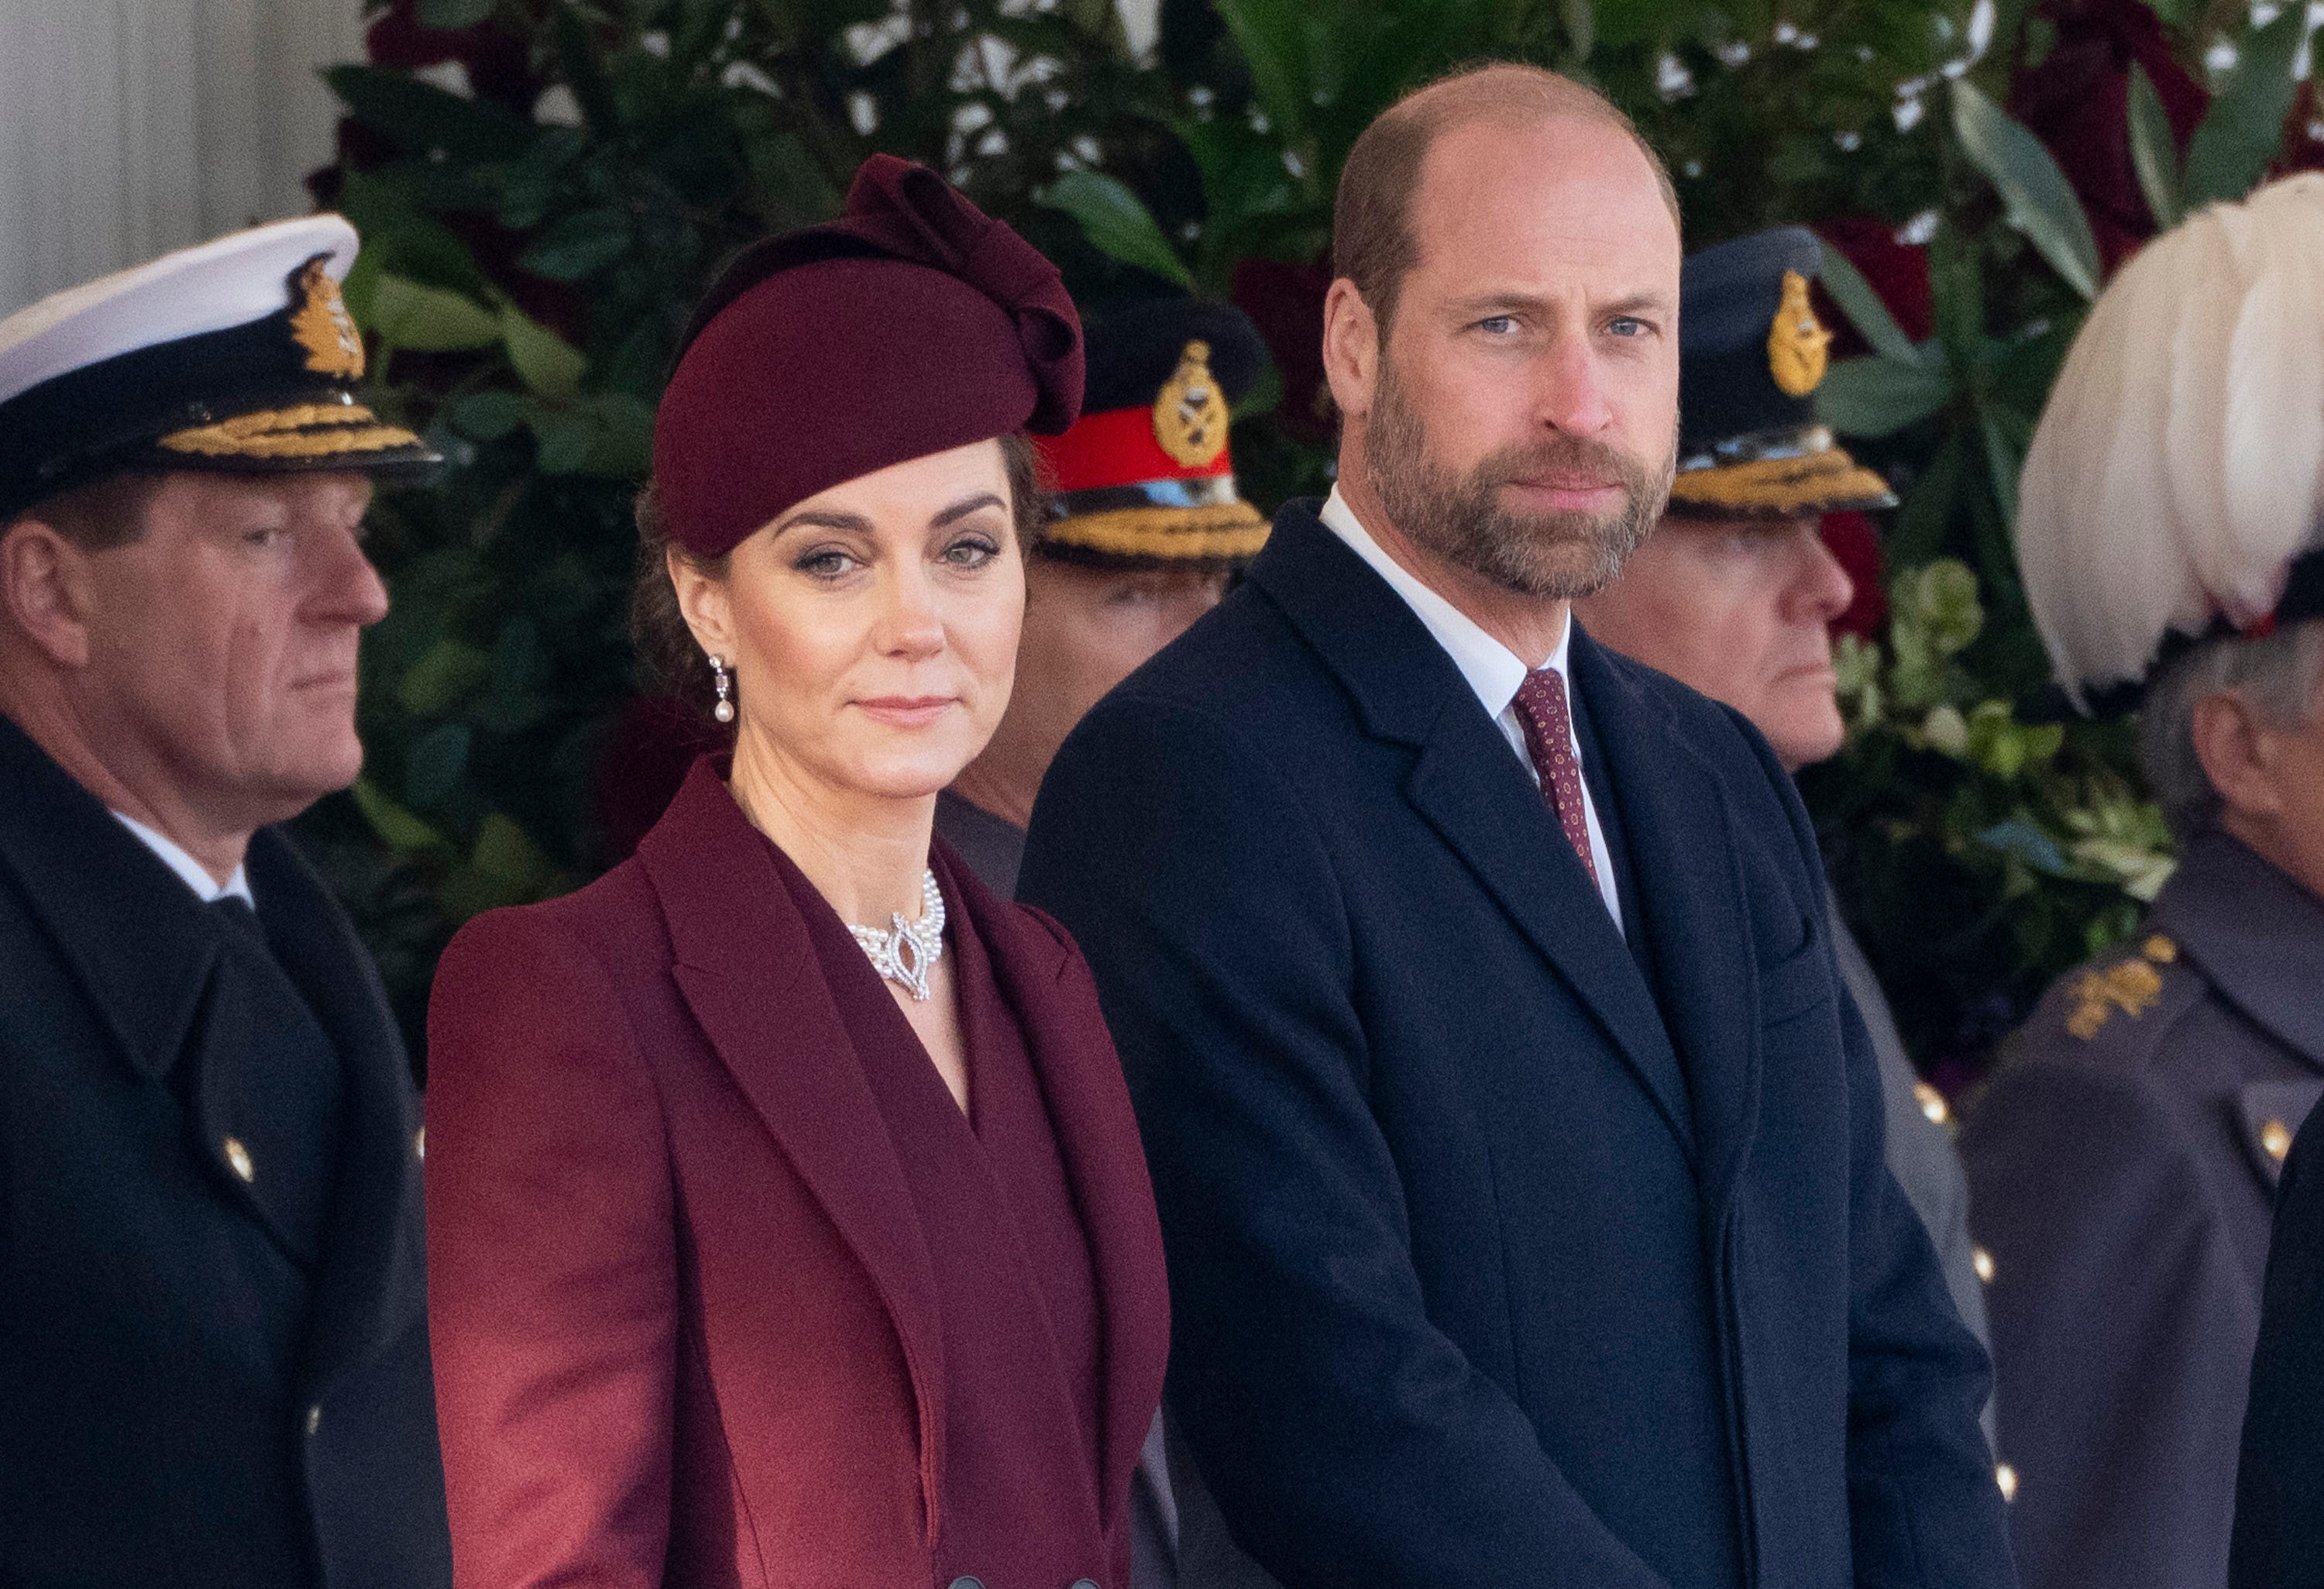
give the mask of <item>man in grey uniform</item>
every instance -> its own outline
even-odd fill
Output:
[[[2238,1443],[2258,1323],[2273,1191],[2283,1159],[2324,1078],[2324,528],[2316,518],[2324,466],[2324,307],[2312,262],[2324,256],[2324,177],[2307,177],[2203,212],[2142,251],[2102,295],[2063,368],[2025,466],[2018,547],[2029,600],[2061,684],[2079,698],[2126,685],[2143,691],[2141,762],[2181,843],[2181,864],[2131,941],[2062,977],[2015,1039],[1963,1128],[1973,1230],[1993,1254],[1992,1313],[2001,1430],[2020,1479],[2010,1526],[2027,1589],[2213,1589],[2226,1583]]]
[[[1835,754],[1844,734],[1834,696],[1830,624],[1851,602],[1853,585],[1820,537],[1824,513],[1895,506],[1885,481],[1856,463],[1812,418],[1812,393],[1822,374],[1827,337],[1808,301],[1808,285],[1819,273],[1822,249],[1812,232],[1785,226],[1716,245],[1687,259],[1682,279],[1681,456],[1666,515],[1616,581],[1574,607],[1591,636],[1744,713],[1793,772]],[[1945,1099],[1918,1077],[1871,968],[1834,902],[1830,917],[1841,977],[1865,1021],[1881,1067],[1888,1165],[1932,1235],[1962,1320],[1984,1341],[1987,1319],[1977,1254],[1967,1233],[1967,1187],[1947,1126]]]

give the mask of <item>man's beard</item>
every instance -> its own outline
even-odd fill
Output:
[[[1462,476],[1433,461],[1422,417],[1405,396],[1388,361],[1383,359],[1365,434],[1365,458],[1373,488],[1395,529],[1433,553],[1502,589],[1545,599],[1574,599],[1591,595],[1611,581],[1646,540],[1664,511],[1674,473],[1675,440],[1657,470],[1604,443],[1561,435],[1494,451]],[[1508,484],[1563,476],[1601,479],[1621,486],[1621,505],[1600,514],[1580,511],[1518,512],[1503,505],[1499,492]]]

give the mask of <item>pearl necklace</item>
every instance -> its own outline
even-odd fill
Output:
[[[850,924],[850,930],[880,976],[907,987],[917,1002],[929,999],[928,975],[943,953],[942,933],[945,923],[945,907],[933,870],[924,872],[922,887],[923,909],[919,920],[908,922],[900,913],[892,913],[890,930]]]

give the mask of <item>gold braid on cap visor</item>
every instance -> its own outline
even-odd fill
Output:
[[[1236,501],[1181,507],[1130,507],[1086,513],[1055,520],[1043,531],[1039,545],[1074,548],[1107,556],[1166,560],[1237,560],[1254,556],[1268,538],[1271,523],[1246,502]]]
[[[1778,457],[1683,471],[1674,476],[1669,498],[1672,511],[1699,508],[1730,515],[1776,517],[1849,508],[1892,507],[1895,499],[1883,478],[1836,448],[1792,457]]]
[[[358,455],[422,445],[418,435],[401,428],[381,423],[368,407],[348,404],[311,404],[255,412],[217,423],[175,432],[161,438],[158,446],[171,452],[204,457],[262,459],[309,459],[346,454]]]

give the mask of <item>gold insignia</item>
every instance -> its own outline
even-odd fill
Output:
[[[289,409],[263,411],[217,423],[178,431],[161,438],[158,446],[173,452],[200,457],[265,459],[309,459],[345,454],[364,454],[420,444],[420,439],[408,430],[379,422],[370,409],[353,404],[305,404]]]
[[[1771,374],[1778,388],[1794,398],[1805,398],[1816,389],[1826,373],[1831,333],[1821,325],[1811,306],[1807,279],[1795,271],[1786,271],[1783,276],[1781,301],[1768,334],[1767,347]]]
[[[2261,1145],[2269,1157],[2280,1164],[2285,1159],[2293,1143],[2293,1133],[2284,1121],[2272,1118],[2264,1122],[2260,1131]]]
[[[349,380],[360,379],[365,368],[365,356],[360,332],[343,301],[338,284],[327,271],[328,255],[318,255],[301,267],[294,277],[293,288],[298,299],[290,320],[293,338],[308,356],[305,367],[311,372]]]
[[[1176,371],[1162,388],[1153,409],[1154,435],[1165,453],[1183,467],[1203,467],[1213,463],[1227,447],[1230,415],[1225,400],[1207,365],[1211,351],[1208,342],[1197,339],[1187,342]]]
[[[2066,1021],[2068,1031],[2085,1041],[2094,1038],[2117,1008],[2135,1020],[2159,999],[2163,981],[2151,965],[2129,959],[2102,971],[2085,972],[2074,987],[2074,1007]]]
[[[2172,939],[2157,933],[2149,937],[2144,944],[2142,952],[2147,959],[2158,965],[2173,964],[2178,956],[2178,948]]]

